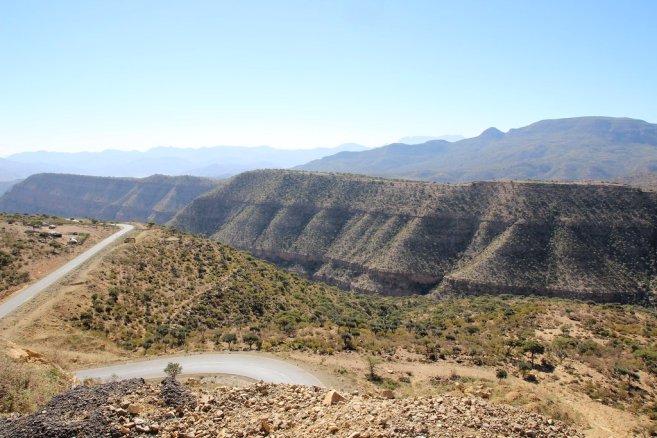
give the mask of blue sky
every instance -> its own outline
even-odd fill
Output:
[[[390,1],[383,0],[285,1],[130,1],[0,0],[0,156],[26,150],[59,150],[144,149],[161,145],[192,147],[219,145],[267,145],[290,148],[332,146],[351,141],[377,147],[408,135],[460,134],[473,137],[491,125],[506,131],[541,119],[591,115],[624,116],[657,122],[657,1]]]

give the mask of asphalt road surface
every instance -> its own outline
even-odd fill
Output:
[[[164,357],[90,369],[79,370],[74,372],[79,379],[92,378],[106,380],[114,377],[123,378],[141,377],[146,378],[154,378],[164,376],[163,370],[169,362],[176,362],[182,365],[184,374],[232,374],[273,383],[283,383],[324,386],[320,380],[310,373],[290,363],[263,355],[253,354],[233,353],[229,354],[202,354],[196,355]],[[120,230],[32,285],[17,293],[0,305],[0,320],[22,305],[47,289],[121,237],[135,228],[131,225],[119,224]]]
[[[124,235],[134,229],[133,225],[123,224],[118,224],[121,230],[105,239],[48,275],[30,286],[21,291],[14,294],[10,298],[0,305],[0,319],[5,317],[23,304],[30,300],[48,288],[95,255]]]
[[[164,369],[169,362],[175,362],[181,364],[183,374],[232,374],[272,383],[278,383],[299,384],[311,386],[324,386],[320,380],[310,373],[290,363],[267,356],[250,353],[218,353],[216,354],[202,354],[186,356],[179,356],[161,357],[153,359],[98,368],[78,370],[74,372],[76,377],[81,380],[88,378],[107,380],[115,377],[121,379],[138,377],[147,378],[165,377]]]

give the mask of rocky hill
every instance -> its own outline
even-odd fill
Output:
[[[351,290],[398,295],[418,293],[457,294],[507,293],[570,297],[606,302],[644,302],[650,298],[655,269],[657,199],[654,193],[617,185],[514,182],[486,182],[458,185],[449,185],[371,178],[363,176],[282,171],[254,171],[239,175],[223,186],[196,199],[170,222],[182,230],[206,235],[313,278]]]
[[[0,198],[0,211],[23,213],[40,213],[68,217],[90,217],[104,220],[154,222],[163,223],[170,219],[174,214],[198,196],[217,186],[220,182],[213,180],[187,176],[173,177],[158,175],[140,179],[132,178],[115,178],[60,174],[36,174],[15,185]]]
[[[219,387],[213,390],[196,388],[191,391],[174,380],[166,379],[160,384],[147,384],[140,378],[90,387],[80,387],[55,397],[40,413],[0,421],[0,437],[28,438],[52,437],[145,436],[184,437],[206,436],[229,437],[247,436],[310,437],[342,436],[355,438],[378,437],[465,437],[469,436],[492,437],[580,437],[584,436],[560,422],[505,405],[494,405],[477,398],[435,397],[395,400],[364,394],[341,394],[320,388],[288,385],[257,384],[242,388]]]
[[[355,173],[376,176],[406,178],[442,182],[463,182],[498,179],[532,179],[565,181],[588,180],[607,180],[630,174],[657,170],[657,125],[634,119],[601,117],[582,117],[576,118],[539,121],[531,125],[504,133],[494,128],[487,129],[480,136],[451,143],[439,140],[417,145],[393,144],[363,152],[343,152],[311,162],[296,168],[304,170]]]

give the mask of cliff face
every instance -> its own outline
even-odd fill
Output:
[[[0,211],[23,213],[40,213],[68,217],[91,217],[105,220],[153,222],[164,223],[178,211],[198,196],[217,186],[218,182],[208,179],[192,177],[172,177],[157,175],[142,179],[128,178],[115,178],[57,174],[38,174],[30,177],[14,186],[0,198]]]
[[[601,301],[641,302],[647,299],[650,282],[655,274],[656,225],[657,199],[655,194],[622,186],[512,182],[492,182],[452,185],[378,179],[352,175],[326,174],[286,171],[255,171],[239,175],[223,186],[196,199],[169,223],[182,230],[208,235],[217,240],[247,250],[280,266],[299,271],[312,278],[353,290],[398,295],[418,293],[455,294],[506,293],[563,296]]]

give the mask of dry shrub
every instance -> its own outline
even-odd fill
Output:
[[[0,400],[0,412],[7,413],[11,412],[28,413],[32,412],[45,403],[53,396],[70,387],[70,377],[58,368],[52,366],[32,364],[14,360],[3,353],[0,353]]]

